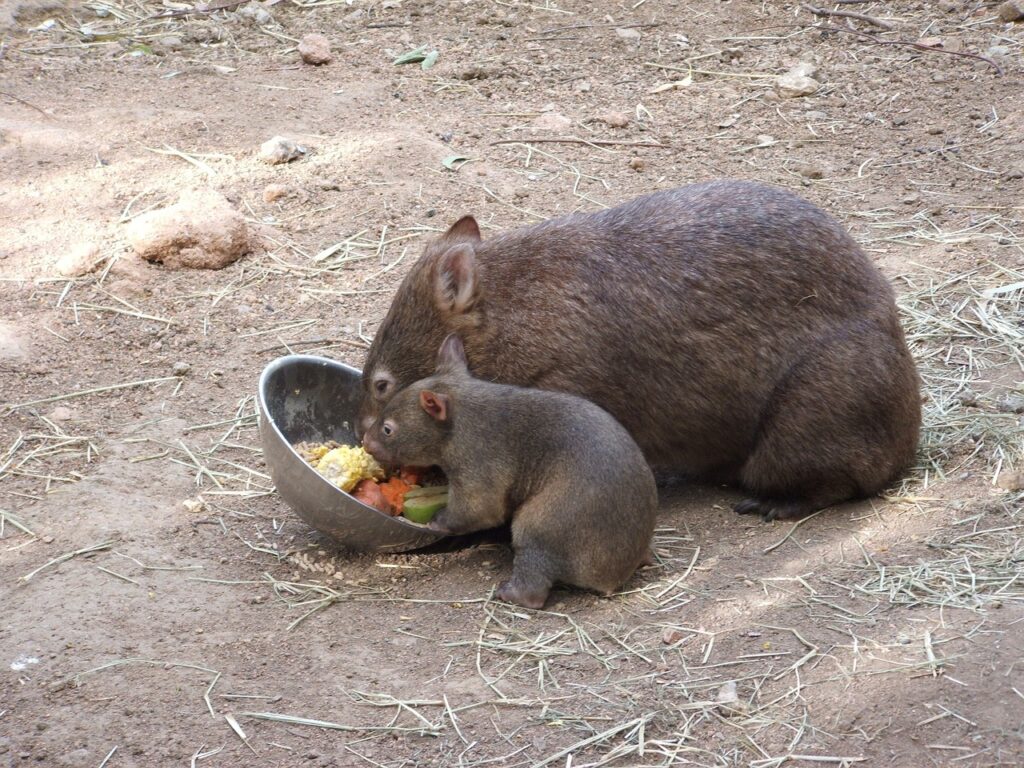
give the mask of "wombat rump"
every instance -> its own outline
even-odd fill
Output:
[[[460,534],[496,527],[510,521],[515,554],[512,577],[498,588],[498,598],[532,608],[543,607],[553,583],[564,583],[608,594],[625,583],[641,563],[649,560],[657,506],[655,479],[639,447],[615,419],[595,404],[570,395],[485,382],[472,378],[466,367],[464,347],[454,334],[441,345],[436,375],[414,383],[395,395],[363,437],[364,447],[380,461],[393,465],[441,466],[449,481],[448,505],[435,516],[429,527],[448,533]]]
[[[653,467],[696,479],[739,484],[751,495],[735,509],[770,519],[800,516],[847,499],[875,494],[914,459],[920,427],[919,379],[900,327],[892,287],[838,222],[809,202],[785,190],[750,182],[723,180],[654,193],[601,212],[571,215],[483,239],[475,220],[466,216],[429,245],[402,283],[368,353],[364,369],[365,398],[356,431],[365,431],[396,392],[432,371],[434,352],[449,332],[461,335],[472,373],[484,379],[581,395],[611,413],[631,434]]]

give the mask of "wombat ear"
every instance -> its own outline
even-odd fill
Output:
[[[447,395],[426,390],[420,391],[420,404],[424,411],[435,420],[441,422],[446,421],[448,417],[449,406],[449,399]]]
[[[473,216],[468,215],[461,218],[448,229],[443,238],[447,240],[458,240],[479,241],[482,239],[478,223]]]
[[[476,261],[472,245],[465,243],[460,243],[449,248],[439,258],[435,273],[435,291],[438,308],[444,313],[453,314],[462,314],[470,310],[476,302],[478,286]]]
[[[458,335],[453,333],[448,335],[443,342],[439,350],[437,360],[437,367],[450,370],[465,370],[469,367],[463,343]]]

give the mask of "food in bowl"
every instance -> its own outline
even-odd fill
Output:
[[[327,480],[363,503],[391,516],[403,516],[412,522],[426,525],[447,502],[448,487],[444,482],[444,476],[435,468],[403,467],[389,477],[385,469],[362,447],[343,445],[333,441],[322,443],[301,442],[293,446],[299,455]]]

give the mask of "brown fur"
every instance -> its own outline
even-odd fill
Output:
[[[369,352],[363,374],[367,395],[357,429],[365,430],[394,392],[429,373],[438,344],[451,331],[462,335],[473,374],[489,380],[578,394],[599,404],[627,428],[654,467],[699,479],[738,483],[753,495],[737,510],[761,512],[766,518],[798,516],[849,498],[875,494],[907,467],[915,455],[920,423],[919,379],[898,321],[892,288],[844,229],[823,211],[788,191],[749,182],[716,181],[655,193],[597,213],[572,215],[480,240],[476,222],[467,216],[431,244],[404,280]]]
[[[413,384],[395,395],[362,440],[367,450],[386,464],[440,465],[449,479],[449,503],[429,524],[437,530],[460,534],[496,527],[510,521],[515,557],[512,577],[499,588],[497,597],[532,608],[542,607],[553,583],[564,583],[608,594],[624,584],[640,564],[650,562],[650,545],[656,517],[657,495],[654,478],[638,446],[614,417],[588,401],[564,394],[491,383],[473,379],[466,368],[462,343],[453,335],[443,345],[436,374]]]

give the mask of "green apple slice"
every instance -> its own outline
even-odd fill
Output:
[[[446,506],[448,499],[447,487],[443,487],[430,494],[421,494],[412,496],[416,491],[426,489],[416,489],[407,493],[404,497],[403,510],[402,514],[411,521],[421,524],[429,523],[439,510]]]

